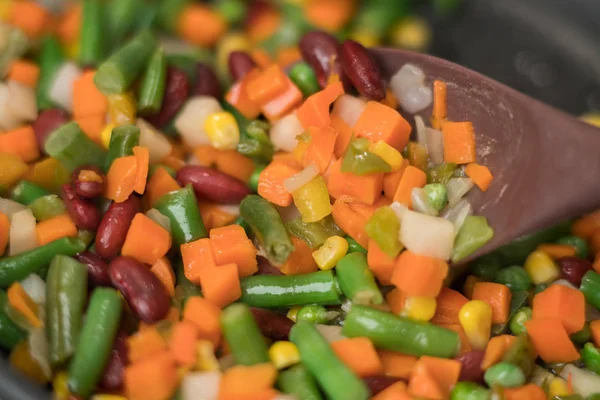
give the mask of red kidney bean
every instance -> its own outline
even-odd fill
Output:
[[[588,271],[592,269],[592,264],[589,260],[582,259],[575,257],[564,257],[557,260],[557,262],[562,272],[562,277],[567,280],[574,285],[578,287],[581,285],[581,281],[584,274]]]
[[[68,113],[58,108],[51,108],[40,113],[32,125],[40,150],[45,154],[44,145],[47,137],[56,129],[69,121]]]
[[[256,274],[257,275],[283,275],[283,274],[280,269],[279,269],[271,264],[266,258],[258,256],[257,258],[258,266],[258,270]]]
[[[331,74],[338,74],[347,89],[349,87],[341,64],[337,40],[331,35],[327,33],[319,31],[311,31],[304,35],[300,41],[299,46],[304,60],[312,67],[315,72],[319,85],[323,88],[327,86],[328,79]]]
[[[75,259],[87,266],[88,274],[88,281],[91,286],[110,286],[111,282],[109,274],[109,265],[101,256],[89,251],[85,251],[76,255]]]
[[[483,359],[485,352],[480,350],[472,350],[454,358],[461,362],[462,366],[459,380],[464,381],[483,382],[483,378],[484,372],[481,368],[481,363]]]
[[[230,204],[237,204],[247,195],[251,193],[249,187],[242,181],[238,179],[212,168],[198,165],[190,165],[182,167],[177,173],[176,178],[183,186],[191,184],[197,196],[200,198],[219,203]]]
[[[359,93],[368,99],[378,101],[384,99],[386,94],[384,84],[380,70],[375,60],[365,47],[353,40],[345,40],[341,47],[340,54],[341,64],[345,74],[350,80]]]
[[[193,91],[195,95],[200,95],[211,96],[217,98],[221,97],[221,86],[219,80],[216,75],[212,68],[202,63],[197,63],[196,66],[197,80]]]
[[[187,98],[190,91],[190,86],[189,81],[185,72],[175,67],[169,66],[167,70],[165,92],[162,103],[161,110],[157,114],[146,116],[146,120],[156,127],[160,128],[167,124],[177,113],[184,103]]]
[[[234,51],[230,53],[228,60],[228,66],[231,76],[234,81],[238,81],[245,77],[250,71],[256,68],[256,64],[249,54],[244,51]]]
[[[100,387],[106,390],[118,390],[123,387],[124,379],[124,370],[129,361],[128,358],[128,349],[126,343],[127,335],[125,331],[120,330],[115,339],[109,360],[104,370],[103,375],[99,383]]]
[[[142,208],[140,199],[136,195],[131,195],[127,200],[121,203],[112,202],[101,221],[96,234],[95,244],[96,252],[98,255],[106,259],[111,259],[117,256],[120,252],[125,240],[128,229],[134,217]]]
[[[89,231],[95,231],[99,226],[101,217],[98,209],[94,203],[91,200],[80,198],[69,184],[64,184],[62,188],[61,198],[63,199],[69,215],[77,227]]]
[[[130,257],[120,256],[111,261],[109,272],[112,284],[122,293],[134,314],[137,318],[149,324],[156,323],[166,316],[170,308],[170,297],[166,289],[160,280],[151,272],[149,267]]]
[[[385,376],[381,375],[382,376],[375,376],[363,378],[364,383],[369,387],[372,396],[374,396],[387,388],[393,384],[401,380],[400,378],[394,377]]]
[[[106,180],[106,177],[102,170],[98,167],[93,165],[80,166],[72,172],[72,186],[76,194],[84,198],[93,199],[103,194]],[[97,179],[82,179],[83,177],[79,175],[83,171],[90,171],[96,174],[95,178],[92,174],[92,177]]]
[[[288,340],[289,333],[294,323],[285,316],[269,310],[258,308],[251,308],[255,320],[263,335],[273,340]]]

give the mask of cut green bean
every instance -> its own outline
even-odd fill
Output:
[[[591,343],[586,343],[581,350],[581,358],[584,365],[587,369],[596,374],[600,374],[600,350]]]
[[[139,0],[111,0],[106,7],[106,25],[107,31],[110,35],[112,45],[121,43],[126,36],[134,27],[136,23],[137,15],[141,10],[151,6],[147,4],[141,4]]]
[[[283,392],[294,396],[298,400],[321,400],[323,399],[314,379],[308,371],[301,363],[281,372],[280,371],[277,382],[277,387]]]
[[[66,207],[62,199],[58,195],[50,194],[45,196],[41,197],[34,201],[28,206],[31,210],[35,218],[39,221],[43,221],[65,213],[66,211]]]
[[[142,78],[138,104],[138,111],[146,113],[156,113],[161,110],[165,90],[166,80],[166,59],[162,47],[158,47],[154,53],[148,65]]]
[[[336,268],[337,276],[341,289],[345,296],[353,302],[360,304],[381,304],[383,301],[383,297],[376,283],[372,272],[368,267],[366,255],[360,252],[355,252],[346,255],[338,262]]]
[[[50,108],[54,106],[53,102],[49,98],[49,92],[54,80],[56,74],[65,59],[63,54],[62,47],[57,38],[53,36],[48,36],[43,39],[41,43],[39,61],[40,73],[36,90],[36,97],[38,109],[40,111]]]
[[[104,37],[106,33],[104,23],[104,12],[101,0],[83,0],[82,15],[79,43],[79,61],[82,66],[96,66],[104,59]]]
[[[15,201],[24,205],[29,205],[36,200],[44,196],[49,195],[49,192],[45,189],[29,181],[25,180],[21,180],[12,190],[11,198]]]
[[[190,0],[159,0],[158,17],[158,22],[162,28],[168,32],[175,33],[177,30],[177,23],[181,14],[186,6],[192,1]]]
[[[269,362],[267,346],[264,338],[248,306],[244,304],[237,303],[230,306],[223,310],[221,317],[221,323],[224,336],[237,363],[244,365],[251,365]]]
[[[134,125],[122,125],[114,128],[111,133],[108,151],[106,158],[106,165],[105,170],[108,170],[116,158],[133,155],[133,148],[139,145],[140,131],[138,127]]]
[[[158,199],[154,206],[158,211],[169,218],[174,245],[178,248],[182,244],[190,242],[198,239],[207,237],[208,235],[200,214],[196,197],[190,184],[184,188],[176,191],[169,192]]]
[[[580,291],[584,294],[586,301],[597,309],[600,309],[600,274],[594,271],[590,270],[583,277],[581,282]]]
[[[45,145],[45,149],[48,154],[59,161],[67,170],[72,171],[81,166],[86,165],[95,165],[102,168],[104,165],[106,154],[103,149],[87,137],[76,122],[70,122],[53,131],[47,139]]]
[[[588,322],[586,322],[581,330],[571,334],[570,337],[573,342],[577,344],[583,345],[591,339],[591,331],[590,326]]]

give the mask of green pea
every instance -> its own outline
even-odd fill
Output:
[[[500,362],[489,368],[485,373],[484,380],[489,387],[492,387],[496,385],[506,388],[516,387],[524,385],[526,381],[525,375],[519,367],[509,362]]]
[[[327,310],[325,307],[318,305],[306,305],[301,308],[298,312],[296,317],[297,321],[306,321],[312,324],[326,324],[328,321],[327,314]]]
[[[587,242],[583,239],[573,235],[568,235],[570,236],[565,236],[558,239],[557,244],[570,245],[576,248],[576,256],[580,258],[587,259],[589,255],[589,248]]]
[[[510,320],[509,327],[510,331],[514,334],[517,335],[527,332],[524,323],[532,319],[532,309],[528,307],[521,307]]]
[[[260,165],[255,168],[252,174],[249,179],[248,184],[248,185],[252,191],[256,193],[258,191],[258,187],[259,177],[261,173],[265,168],[265,166]]]
[[[448,200],[448,194],[446,186],[440,183],[432,183],[424,186],[424,190],[427,196],[429,202],[432,207],[438,211],[445,207]]]
[[[453,389],[451,393],[451,400],[489,400],[491,396],[490,390],[487,389],[473,382],[461,381],[456,384]]]
[[[581,330],[570,335],[571,340],[578,344],[582,345],[589,341],[591,337],[591,331],[588,323],[585,323],[584,327]]]
[[[581,350],[581,358],[585,367],[592,372],[597,374],[600,373],[600,350],[591,343],[586,343]]]
[[[493,279],[498,270],[499,271],[502,266],[499,259],[493,255],[486,255],[475,260],[470,266],[471,274],[477,277],[486,281],[493,281]]]
[[[317,80],[316,75],[312,68],[305,62],[301,62],[296,64],[290,69],[289,74],[290,78],[302,92],[305,97],[309,96],[319,91],[320,87]]]
[[[503,284],[509,287],[511,291],[528,290],[531,285],[531,280],[525,269],[520,266],[515,265],[500,270],[495,273],[494,277],[494,281],[497,283]]]

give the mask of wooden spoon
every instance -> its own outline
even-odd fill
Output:
[[[436,79],[445,81],[448,86],[448,119],[452,121],[473,121],[476,133],[477,161],[489,167],[495,177],[487,192],[483,193],[475,187],[467,196],[473,207],[474,214],[486,216],[494,231],[494,236],[484,247],[460,263],[489,252],[517,238],[562,221],[579,216],[600,207],[600,130],[478,73],[450,62],[432,56],[396,49],[373,49],[373,53],[379,61],[384,77],[388,79],[406,63],[411,63],[421,68],[427,76],[428,85]],[[432,111],[428,109],[419,114],[429,118]]]

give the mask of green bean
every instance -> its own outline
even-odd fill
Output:
[[[375,281],[373,274],[368,266],[366,256],[360,252],[354,252],[346,255],[338,262],[336,268],[337,276],[341,289],[345,296],[353,302],[361,304],[381,304],[383,301],[383,297]]]
[[[278,264],[285,262],[294,249],[294,245],[291,241],[289,234],[277,210],[274,205],[265,199],[257,195],[249,195],[244,198],[240,204],[240,214],[250,226],[255,235],[258,240],[261,247],[265,252],[268,259]]]
[[[597,309],[600,309],[600,274],[594,271],[590,270],[583,277],[581,282],[580,291],[584,294],[586,301]]]
[[[312,324],[305,321],[300,321],[292,327],[289,335],[290,339],[298,348],[302,362],[307,369],[317,381],[329,399],[336,400],[366,400],[369,396],[369,390],[362,380],[358,377],[337,357],[327,341]]]
[[[159,198],[153,207],[169,218],[174,245],[178,248],[182,244],[190,242],[208,236],[207,232],[201,217],[196,196],[190,184],[182,189],[168,193]]]
[[[104,47],[103,39],[106,33],[104,23],[104,12],[101,0],[83,0],[83,5],[79,44],[79,63],[85,66],[91,65],[96,66],[103,59]]]
[[[494,276],[494,282],[506,285],[508,287],[513,291],[528,290],[531,286],[532,282],[528,274],[523,267],[515,265],[499,270]]]
[[[142,9],[149,8],[149,4],[140,4],[140,0],[112,0],[107,4],[106,11],[106,25],[107,33],[110,35],[111,43],[116,44],[122,43],[127,34],[131,31],[135,24],[137,15]]]
[[[250,306],[267,308],[282,307],[287,307],[310,304],[333,305],[341,304],[339,284],[331,271],[321,271],[302,275],[258,275],[246,277],[241,280],[242,295],[240,300]]]
[[[583,239],[579,237],[573,235],[569,235],[560,238],[555,242],[559,244],[569,245],[575,247],[576,251],[576,256],[580,258],[587,259],[589,255],[589,248],[587,242]]]
[[[50,194],[45,196],[41,197],[34,201],[28,206],[31,210],[35,218],[39,221],[43,221],[62,214],[66,213],[66,208],[64,203],[58,195]]]
[[[484,379],[486,383],[490,387],[497,386],[508,388],[521,386],[525,384],[526,378],[522,370],[517,366],[508,362],[501,362],[492,366],[485,372]]]
[[[166,30],[167,32],[176,33],[177,29],[177,23],[182,12],[186,5],[190,3],[190,0],[160,0],[157,14],[158,16],[158,22],[162,28]]]
[[[305,62],[299,62],[294,65],[290,70],[288,74],[290,78],[294,83],[301,91],[305,97],[307,97],[321,90],[317,80],[316,75],[313,69]]]
[[[68,387],[71,392],[82,397],[87,397],[91,395],[102,375],[104,369],[109,359],[114,340],[119,326],[123,305],[119,292],[111,288],[96,288],[91,296],[86,316],[73,359],[70,364],[68,372]]]
[[[45,189],[29,181],[25,180],[21,180],[12,190],[11,198],[15,201],[28,206],[29,205],[36,200],[44,196],[49,195],[49,192]]]
[[[55,36],[48,36],[42,39],[40,50],[39,61],[40,73],[36,90],[36,97],[38,109],[40,111],[50,108],[54,106],[53,102],[49,98],[49,91],[52,84],[53,84],[55,75],[65,59],[62,51],[62,47]]]
[[[456,356],[460,346],[460,339],[456,332],[431,324],[409,320],[404,318],[398,317],[390,313],[359,305],[353,305],[346,317],[342,331],[343,336],[356,337],[362,336],[370,338],[376,347],[418,356],[427,355],[445,358]]]
[[[452,390],[450,400],[490,400],[491,394],[489,390],[473,382],[461,381],[456,384]]]
[[[70,122],[57,129],[50,134],[45,143],[45,151],[52,157],[58,160],[67,170],[72,171],[81,166],[86,165],[95,165],[101,167],[104,165],[106,154],[103,149],[86,136],[76,122]]]
[[[528,307],[521,307],[517,312],[510,320],[509,326],[510,330],[514,335],[518,335],[526,333],[525,321],[526,322],[532,319],[532,309]]]
[[[139,145],[140,131],[138,127],[134,125],[122,125],[114,128],[111,133],[108,151],[105,164],[105,169],[107,172],[116,158],[133,155],[133,148]]]
[[[230,306],[223,310],[221,317],[221,323],[224,336],[237,363],[244,365],[252,365],[267,362],[269,361],[267,346],[264,338],[248,306],[244,304],[238,303]]]
[[[158,47],[150,60],[142,79],[138,103],[138,108],[139,112],[156,113],[161,110],[165,90],[166,80],[166,67],[167,69],[166,59],[162,47]]]
[[[20,328],[5,312],[5,307],[8,301],[7,295],[4,290],[0,289],[0,348],[10,350],[26,337],[27,337],[26,331]]]
[[[87,267],[70,257],[58,254],[51,262],[46,282],[46,327],[48,338],[48,352],[51,363],[58,366],[71,357],[75,349],[80,332],[84,308],[87,297]]]
[[[346,236],[345,238],[348,243],[349,248],[348,249],[348,253],[360,252],[366,254],[367,252],[368,251],[352,238],[350,236]]]
[[[120,94],[126,91],[143,70],[155,49],[157,44],[156,38],[149,30],[143,30],[130,40],[100,65],[94,77],[94,81],[99,89],[106,94]]]
[[[229,110],[234,115],[240,129],[241,136],[240,141],[237,147],[237,151],[261,164],[268,164],[272,159],[274,151],[274,148],[268,136],[269,124],[263,121],[255,120],[248,123],[242,115],[236,110],[233,112]],[[244,118],[245,122],[241,122],[242,118]]]
[[[240,216],[239,215],[233,223],[240,226],[245,230],[246,234],[249,238],[252,238],[253,234],[253,233],[250,227],[246,221]]]
[[[584,365],[587,369],[596,374],[600,374],[600,350],[591,343],[586,343],[581,350],[581,358]]]
[[[265,166],[261,165],[255,168],[252,174],[249,179],[248,184],[253,193],[257,193],[258,189],[258,185],[259,179],[261,173],[265,168]]]
[[[294,396],[298,400],[321,400],[323,399],[315,381],[306,368],[301,363],[281,372],[280,371],[277,382],[277,387],[283,392]]]
[[[581,330],[574,333],[570,335],[571,340],[576,343],[582,345],[589,341],[591,337],[591,330],[589,325],[590,324],[586,322]]]

